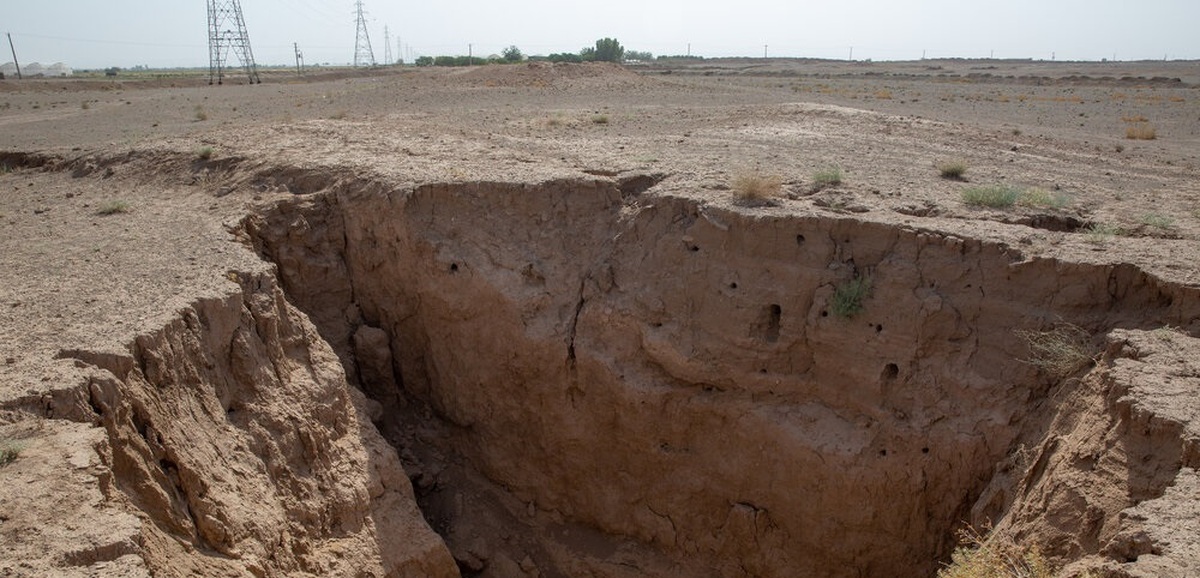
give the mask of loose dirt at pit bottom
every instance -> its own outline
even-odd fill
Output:
[[[958,528],[994,526],[996,538],[1039,547],[1066,576],[1190,576],[1198,570],[1200,327],[1200,191],[1198,183],[1200,97],[1194,63],[1096,65],[987,62],[844,64],[775,61],[765,69],[737,62],[671,68],[543,65],[387,72],[222,87],[3,81],[0,272],[0,441],[10,456],[0,468],[0,575],[719,576],[931,576],[948,560]],[[1085,355],[1065,374],[1036,365],[1027,336],[1080,327]],[[964,190],[995,183],[1038,193],[1008,208],[979,208],[964,203]],[[747,173],[778,178],[781,195],[763,202],[739,202],[730,188]],[[849,281],[870,285],[853,316],[833,305]],[[966,181],[943,179],[934,166],[951,160],[967,164]],[[1154,125],[1156,140],[1125,139],[1130,123]],[[841,183],[818,187],[814,175],[835,166]]]

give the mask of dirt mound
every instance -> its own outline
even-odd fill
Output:
[[[568,63],[531,62],[517,65],[493,65],[467,68],[456,75],[464,81],[486,87],[570,88],[591,86],[626,87],[646,84],[647,80],[619,65],[611,63]]]

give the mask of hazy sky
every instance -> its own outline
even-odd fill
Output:
[[[419,55],[497,54],[507,45],[516,45],[529,55],[576,51],[602,37],[615,37],[627,48],[665,54],[691,53],[704,56],[762,56],[795,57],[849,58],[887,60],[950,56],[1079,60],[1120,59],[1200,59],[1200,0],[871,0],[661,0],[608,0],[604,2],[571,3],[558,0],[477,0],[402,2],[394,0],[363,0],[376,60],[384,60],[384,25],[390,29],[393,58],[400,58],[395,39],[400,38],[406,59]],[[20,62],[65,63],[76,68],[151,66],[208,66],[205,0],[0,0],[0,32],[11,32]],[[353,0],[241,0],[256,60],[261,64],[293,63],[292,42],[298,43],[307,63],[348,63],[354,56],[355,28]],[[0,62],[12,60],[5,45]]]

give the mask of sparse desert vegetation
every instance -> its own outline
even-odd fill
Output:
[[[15,461],[20,455],[24,448],[24,444],[11,440],[0,440],[0,467],[7,465]]]
[[[99,215],[106,216],[126,213],[130,212],[131,208],[130,204],[126,201],[122,200],[112,200],[104,202],[100,205],[96,212]]]
[[[829,166],[816,170],[812,175],[813,189],[817,191],[842,184],[844,177],[842,169],[837,166]]]
[[[1018,198],[1017,203],[1022,206],[1038,208],[1049,208],[1058,209],[1067,206],[1070,202],[1070,196],[1061,191],[1054,191],[1038,187],[1030,187],[1021,191]]]
[[[871,292],[872,288],[872,281],[870,277],[859,275],[836,286],[830,307],[830,312],[836,317],[843,319],[851,319],[861,312],[864,306],[864,302]]]
[[[782,189],[782,178],[776,175],[770,175],[755,171],[747,171],[736,174],[731,183],[730,188],[736,201],[747,203],[759,203],[772,200],[780,196]]]
[[[1005,208],[1013,206],[1020,199],[1022,190],[1013,186],[996,184],[994,185],[974,186],[963,189],[962,196],[964,203],[970,206],[994,208]]]
[[[969,166],[965,161],[959,160],[952,160],[938,163],[935,166],[942,178],[953,180],[963,180],[967,171]]]
[[[960,546],[955,549],[950,563],[938,571],[937,578],[1055,578],[1056,574],[1055,570],[1037,546],[1024,547],[993,537],[985,537],[973,530],[966,530],[961,533]]]
[[[1039,368],[1056,378],[1064,378],[1090,365],[1095,349],[1091,342],[1091,335],[1081,327],[1065,322],[1059,322],[1049,329],[1043,330],[1017,330],[1017,334],[1025,341],[1029,349],[1029,356],[1025,361]]]

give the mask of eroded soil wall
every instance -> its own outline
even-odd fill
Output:
[[[282,203],[246,224],[261,251],[276,264],[289,297],[312,317],[352,374],[360,369],[350,337],[363,327],[381,329],[390,343],[393,374],[407,396],[423,401],[460,432],[454,447],[487,476],[537,507],[609,532],[651,543],[682,559],[701,560],[718,575],[930,576],[952,545],[952,528],[965,519],[1024,429],[1045,427],[1029,417],[1056,384],[1026,362],[1027,344],[1012,331],[1066,320],[1100,336],[1115,328],[1150,328],[1186,322],[1200,314],[1196,291],[1160,282],[1132,266],[1094,266],[1026,258],[1010,247],[854,219],[775,215],[769,211],[727,210],[677,198],[623,193],[617,181],[597,179],[526,185],[479,183],[396,189],[377,183],[358,183]],[[830,306],[836,288],[855,278],[869,278],[872,289],[859,314],[843,319]],[[1006,494],[974,509],[976,518],[1000,516],[1016,497]],[[363,383],[386,401],[392,383]]]

